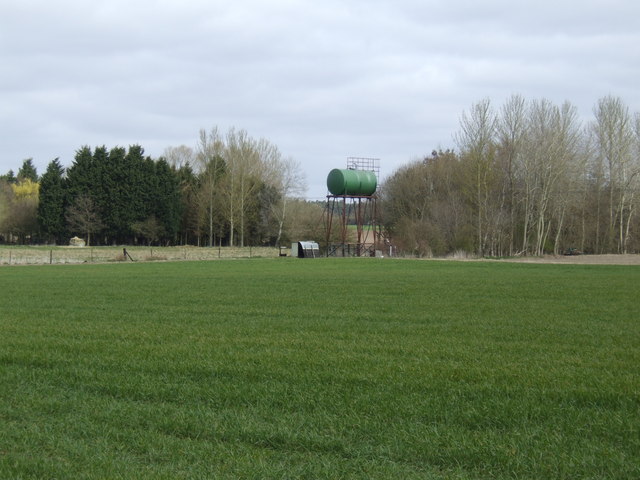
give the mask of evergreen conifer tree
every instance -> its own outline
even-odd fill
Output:
[[[64,169],[57,158],[50,162],[45,173],[41,178],[38,210],[37,215],[38,224],[41,232],[42,238],[49,242],[63,243],[65,234],[65,214],[66,192],[63,175]]]
[[[35,167],[31,158],[24,160],[22,167],[18,170],[17,181],[31,180],[33,183],[38,182],[38,178],[37,171]]]

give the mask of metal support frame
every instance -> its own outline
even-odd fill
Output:
[[[325,210],[326,222],[326,256],[375,256],[376,249],[382,237],[379,231],[379,226],[377,220],[377,196],[337,195],[327,195],[327,206]],[[373,171],[378,180],[380,176],[379,158],[347,157],[347,169],[369,171]],[[339,221],[340,234],[337,243],[332,243],[332,231],[334,227],[334,218],[338,208],[340,216]],[[355,242],[351,241],[348,226],[352,218],[356,224],[356,235]],[[370,232],[365,232],[365,226],[371,231],[372,238],[368,238]]]
[[[327,206],[325,211],[326,219],[326,256],[375,256],[375,251],[379,241],[379,235],[377,221],[377,196],[327,195]],[[351,238],[349,230],[349,223],[352,218],[355,222],[356,230],[356,239]],[[333,227],[339,228],[339,237],[336,242],[332,242]],[[339,214],[339,224],[334,226],[334,219]],[[368,238],[370,233],[373,238]]]

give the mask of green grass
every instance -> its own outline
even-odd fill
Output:
[[[286,258],[206,262],[17,267],[0,267],[0,479],[184,478],[579,479],[640,479],[640,315],[638,311],[640,271],[638,267],[510,264],[503,263],[350,259],[299,260]]]

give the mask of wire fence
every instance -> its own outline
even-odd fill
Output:
[[[80,264],[143,261],[203,261],[223,259],[258,258],[279,257],[279,249],[271,247],[127,247],[28,247],[0,246],[0,265],[34,265],[57,264]]]

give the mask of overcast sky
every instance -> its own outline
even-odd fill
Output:
[[[452,136],[458,129],[460,115],[474,103],[488,97],[497,109],[514,92],[529,100],[546,98],[558,104],[569,99],[587,121],[597,100],[609,94],[621,97],[632,112],[640,112],[640,3],[636,0],[437,1],[423,0],[228,0],[0,0],[0,173],[18,169],[25,158],[32,158],[41,175],[51,159],[59,157],[64,166],[71,166],[75,151],[83,145],[127,146],[138,143],[155,159],[169,146],[196,145],[199,129],[240,127],[256,138],[266,138],[302,164],[309,185],[308,198],[326,195],[326,177],[331,168],[345,168],[347,156],[380,158],[382,178],[399,166],[439,148],[455,147]]]

